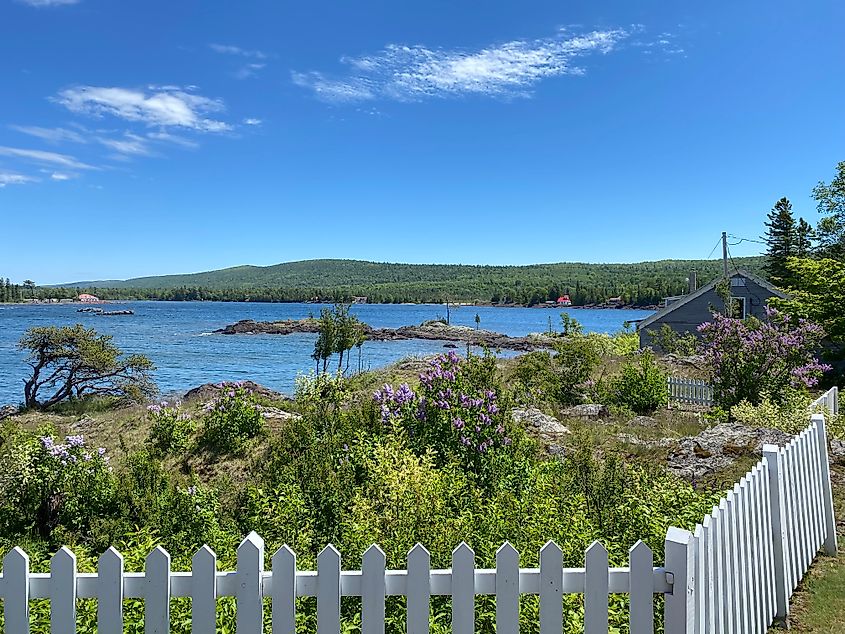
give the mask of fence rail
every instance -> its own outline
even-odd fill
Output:
[[[475,596],[496,596],[496,632],[502,634],[519,634],[519,595],[539,595],[539,634],[559,634],[564,626],[563,594],[584,594],[584,634],[607,634],[609,594],[628,593],[630,634],[648,634],[654,632],[654,595],[665,596],[664,628],[667,634],[763,633],[774,620],[787,618],[789,598],[822,546],[828,554],[837,552],[824,417],[816,414],[809,427],[783,448],[766,444],[763,458],[691,533],[671,527],[665,536],[665,566],[655,568],[651,549],[640,541],[629,550],[629,567],[609,568],[607,550],[597,541],[586,550],[584,568],[564,568],[563,552],[550,541],[539,552],[539,568],[519,568],[520,554],[507,542],[497,550],[495,569],[476,569],[474,551],[464,542],[453,551],[451,569],[431,569],[429,552],[419,543],[408,553],[406,570],[387,570],[384,552],[375,544],[364,553],[361,571],[342,571],[340,553],[330,544],[318,554],[316,571],[297,570],[296,554],[285,545],[271,557],[271,571],[265,571],[264,541],[253,532],[237,548],[237,571],[218,571],[215,553],[206,545],[193,556],[191,572],[172,572],[169,554],[159,546],[146,557],[145,572],[125,572],[123,556],[112,547],[99,558],[97,573],[78,573],[75,555],[64,547],[52,557],[49,573],[31,573],[27,553],[16,547],[5,556],[0,583],[6,634],[24,634],[30,631],[29,603],[34,599],[50,599],[51,633],[75,633],[77,599],[96,598],[98,634],[120,634],[124,628],[124,599],[143,598],[145,632],[162,634],[170,630],[170,599],[191,597],[192,632],[215,632],[217,597],[235,597],[237,634],[262,634],[266,598],[270,599],[270,618],[273,633],[295,634],[296,597],[308,596],[317,598],[317,634],[339,634],[341,626],[340,608],[342,596],[361,597],[361,634],[384,634],[386,596],[407,596],[407,634],[428,633],[431,596],[451,596],[452,632],[470,634],[475,631]]]
[[[820,407],[824,408],[832,416],[837,416],[839,413],[839,391],[838,387],[834,386],[812,402],[809,408],[811,412]]]
[[[669,398],[670,402],[678,402],[688,404],[710,406],[714,404],[713,395],[713,387],[708,383],[702,380],[674,377],[670,376],[667,380]]]

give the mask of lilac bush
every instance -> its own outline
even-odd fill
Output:
[[[179,453],[188,449],[193,435],[196,429],[196,423],[189,414],[181,410],[181,403],[177,401],[172,404],[167,401],[163,401],[148,406],[148,416],[152,423],[149,434],[148,444],[153,450],[162,454]]]
[[[727,409],[745,400],[754,405],[759,405],[765,393],[778,403],[792,389],[805,389],[815,386],[822,375],[830,366],[819,362],[816,353],[825,334],[820,326],[802,318],[795,318],[767,307],[765,321],[754,318],[735,319],[714,313],[712,321],[700,325],[698,329],[703,338],[703,352],[714,388],[714,396],[720,406]]]
[[[432,448],[443,456],[456,455],[468,466],[478,469],[494,451],[511,443],[508,428],[509,422],[500,404],[499,392],[492,378],[492,367],[486,357],[463,359],[451,351],[432,360],[428,369],[419,375],[420,388],[417,392],[404,382],[396,389],[387,384],[374,393],[374,401],[379,407],[382,423],[396,424],[404,428],[412,444],[422,450]]]
[[[203,410],[205,415],[201,441],[205,445],[218,451],[238,451],[245,441],[260,434],[264,426],[262,414],[252,390],[240,382],[218,384],[219,390],[217,397],[205,405]]]

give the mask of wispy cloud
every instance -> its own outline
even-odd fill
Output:
[[[631,29],[611,29],[575,35],[563,30],[554,37],[530,40],[515,40],[473,51],[433,49],[422,46],[389,45],[377,54],[359,57],[344,57],[340,61],[349,68],[348,74],[338,78],[329,77],[319,71],[295,72],[291,76],[295,84],[312,90],[318,98],[332,102],[357,102],[382,98],[410,101],[426,97],[446,97],[476,94],[493,96],[527,94],[531,87],[544,79],[564,75],[583,75],[586,69],[573,64],[575,60],[594,53],[608,54],[632,33]]]
[[[243,124],[246,125],[253,126],[257,126],[262,124],[262,120],[257,118],[247,118],[243,120]]]
[[[31,6],[39,8],[58,6],[65,5],[70,5],[77,4],[80,0],[19,0],[19,1]]]
[[[234,78],[242,80],[252,78],[257,76],[259,71],[266,67],[266,64],[262,63],[248,63],[233,73]]]
[[[248,50],[237,46],[212,43],[209,46],[212,50],[218,53],[232,55],[249,58],[260,59],[267,59],[269,55],[259,50]]]
[[[225,109],[222,101],[187,92],[174,86],[157,87],[149,92],[133,89],[110,87],[79,86],[61,91],[54,100],[73,112],[98,116],[111,115],[125,120],[144,123],[149,126],[170,127],[178,127],[205,132],[223,132],[232,129],[228,123],[206,117],[211,113],[221,112]]]
[[[69,155],[37,150],[0,146],[0,156],[7,156],[30,161],[35,163],[51,165],[68,169],[76,169],[83,170],[98,169],[93,166],[80,161],[74,157]]]
[[[86,143],[86,139],[76,131],[63,128],[47,128],[35,126],[29,126],[11,125],[8,127],[19,132],[53,143],[71,142],[76,143]]]
[[[198,143],[190,139],[163,131],[159,131],[157,132],[150,132],[146,135],[150,140],[165,142],[187,148],[196,148],[200,145]]]
[[[132,133],[127,132],[123,137],[115,139],[111,138],[98,138],[98,141],[103,145],[113,150],[123,156],[149,156],[153,154],[148,142],[145,138]]]
[[[51,179],[57,181],[66,181],[76,177],[76,175],[62,172],[53,172],[51,175]]]
[[[0,188],[4,188],[8,185],[24,184],[38,180],[34,178],[17,173],[4,171],[0,170]]]

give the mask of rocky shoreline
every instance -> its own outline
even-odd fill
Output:
[[[373,328],[364,324],[365,333],[368,341],[390,341],[415,339],[461,343],[475,346],[526,352],[548,348],[553,340],[549,337],[541,334],[534,334],[523,337],[514,337],[491,331],[461,326],[451,326],[439,321],[429,321],[417,326],[404,326],[397,328]],[[320,323],[315,319],[303,319],[266,322],[243,320],[215,331],[215,333],[228,335],[239,334],[263,334],[286,335],[297,333],[318,333]]]

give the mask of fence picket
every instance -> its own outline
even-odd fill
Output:
[[[695,578],[698,582],[695,585],[695,634],[704,634],[705,630],[705,621],[704,623],[706,605],[705,598],[706,566],[705,562],[706,554],[706,535],[702,524],[697,524],[693,533],[695,547],[694,558],[695,570],[694,574]]]
[[[504,634],[519,634],[519,554],[511,544],[506,542],[496,551],[496,576],[495,580],[496,588],[496,632]]]
[[[123,630],[124,569],[124,560],[122,555],[111,546],[99,559],[98,563],[97,618],[97,628],[98,634],[122,634]]]
[[[340,628],[340,608],[341,586],[340,582],[341,564],[341,557],[339,552],[333,545],[329,544],[318,554],[317,563],[318,574],[317,597],[317,634],[339,634]]]
[[[653,634],[653,554],[650,548],[642,541],[638,541],[629,551],[629,565],[630,569],[629,582],[629,634]]]
[[[548,541],[540,551],[540,587],[539,591],[540,601],[540,634],[559,634],[563,630],[562,579],[563,564],[562,551],[554,541]]]
[[[144,618],[145,634],[170,634],[170,607],[171,585],[170,556],[166,550],[158,545],[147,557],[145,562],[144,591],[145,614]]]
[[[674,634],[694,634],[694,594],[695,590],[694,563],[692,547],[693,536],[689,532],[671,526],[667,532],[664,548],[667,571],[672,575],[672,592],[666,595],[665,608],[665,630]]]
[[[50,604],[51,634],[74,634],[76,630],[77,569],[76,556],[64,545],[51,559],[50,566]]]
[[[296,628],[295,617],[296,609],[295,605],[296,597],[296,555],[286,544],[276,551],[271,560],[272,572],[272,582],[271,591],[272,601],[271,612],[272,630],[273,634],[295,634]]]
[[[454,549],[452,555],[452,631],[456,634],[473,634],[474,630],[475,610],[474,606],[475,590],[475,566],[474,551],[463,541],[459,546]]]
[[[191,592],[192,632],[211,632],[216,630],[216,598],[217,594],[216,581],[217,558],[213,550],[205,544],[195,554],[192,559],[192,588]]]
[[[430,626],[429,614],[430,610],[430,554],[419,542],[409,551],[407,560],[408,570],[407,630],[408,634],[429,634]]]
[[[385,622],[385,596],[386,592],[385,571],[386,557],[380,546],[373,544],[365,551],[362,562],[362,634],[384,634]]]
[[[4,614],[5,625],[10,634],[28,634],[30,630],[29,621],[29,601],[30,595],[29,582],[30,576],[28,555],[19,547],[15,547],[3,558]]]
[[[818,443],[820,458],[818,465],[821,482],[825,485],[822,497],[825,526],[825,539],[824,543],[826,555],[835,556],[837,552],[837,543],[836,524],[834,515],[828,455],[826,427],[825,417],[821,415],[812,415],[812,424],[816,431],[816,439]]]
[[[608,553],[604,546],[595,540],[587,549],[585,555],[585,591],[584,634],[606,634],[608,630]]]

